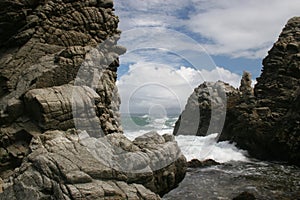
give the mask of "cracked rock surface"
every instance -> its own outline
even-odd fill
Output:
[[[156,199],[178,185],[185,175],[186,161],[177,144],[171,136],[160,136],[154,132],[130,141],[124,137],[119,114],[120,99],[116,85],[119,56],[126,52],[125,48],[117,45],[121,32],[118,28],[119,19],[114,13],[113,0],[48,0],[44,1],[30,0],[2,0],[0,4],[0,165],[0,199],[143,199]]]
[[[185,171],[185,159],[173,138],[161,136],[154,132],[151,132],[132,141],[128,140],[124,135],[118,133],[99,138],[93,138],[88,135],[86,131],[78,132],[72,129],[66,132],[62,131],[48,131],[32,140],[30,146],[31,152],[19,168],[17,168],[12,178],[4,183],[4,192],[0,195],[0,199],[100,199],[161,199],[157,194],[163,194],[173,188],[184,177]]]

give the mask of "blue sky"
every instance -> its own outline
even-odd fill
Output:
[[[187,98],[192,93],[193,89],[204,81],[216,81],[220,79],[238,88],[241,74],[246,70],[252,73],[254,79],[260,75],[262,59],[267,55],[267,51],[271,48],[288,19],[300,14],[300,4],[298,0],[184,0],[115,0],[115,12],[120,18],[119,28],[123,31],[119,44],[125,46],[129,51],[120,58],[121,64],[118,73],[118,85],[122,101],[121,112],[146,112],[153,107],[158,106],[167,112],[183,109]]]

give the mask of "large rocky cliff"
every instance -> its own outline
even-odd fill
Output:
[[[115,45],[120,36],[120,32],[117,28],[119,18],[113,14],[113,3],[109,1],[63,1],[57,0],[41,2],[37,1],[24,1],[8,0],[0,2],[1,14],[0,73],[0,114],[1,136],[0,140],[1,148],[1,174],[7,174],[4,169],[19,165],[21,160],[29,151],[28,145],[34,135],[49,130],[57,129],[64,130],[77,126],[89,128],[96,125],[106,134],[114,132],[122,132],[118,113],[119,101],[115,83],[117,75],[116,70],[118,66],[118,55],[126,52],[125,48]],[[80,116],[71,110],[77,105],[72,105],[72,99],[80,95],[89,96],[96,100],[95,111],[96,115],[91,117],[84,115],[86,111]],[[81,86],[93,87],[96,92],[92,92],[88,95]],[[100,79],[95,83],[90,83],[90,79],[98,75]],[[82,122],[77,124],[73,117],[82,118]],[[90,134],[96,134],[92,130],[88,130]],[[112,60],[104,60],[112,56]],[[106,46],[101,45],[104,41]]]
[[[245,149],[253,156],[260,159],[285,161],[300,165],[300,112],[299,108],[300,90],[300,17],[295,17],[289,20],[279,37],[278,41],[274,45],[263,62],[262,74],[257,80],[254,90],[251,87],[251,77],[248,73],[244,73],[239,90],[230,87],[223,82],[223,92],[216,92],[216,85],[222,85],[221,83],[205,83],[199,86],[194,92],[189,99],[185,110],[176,124],[174,134],[187,134],[206,135],[215,132],[221,133],[219,140],[229,140],[237,143],[240,148]],[[222,111],[226,114],[225,124],[220,115],[214,114],[212,110],[217,110],[223,105],[227,107]],[[191,117],[192,111],[198,111],[196,117]],[[194,131],[190,131],[188,127],[197,127]],[[215,120],[212,116],[217,117],[217,126]],[[224,97],[224,92],[226,95],[226,100]],[[224,127],[220,128],[224,123]]]
[[[185,175],[185,160],[173,138],[159,136],[153,133],[132,142],[126,139],[122,134],[119,111],[120,100],[115,82],[117,78],[118,56],[125,53],[126,48],[116,45],[121,33],[118,29],[118,17],[114,15],[113,1],[109,0],[48,0],[44,1],[30,0],[5,0],[0,2],[0,126],[0,176],[4,181],[4,192],[0,195],[0,199],[99,199],[103,198],[116,199],[159,199],[158,194],[162,195],[178,184]],[[0,180],[0,193],[2,190],[2,185]],[[145,140],[151,142],[146,146]]]
[[[221,137],[222,140],[228,139],[236,142],[240,147],[248,150],[250,154],[258,158],[272,160],[278,160],[287,161],[295,164],[300,165],[300,118],[299,101],[300,79],[300,17],[294,17],[288,21],[277,41],[269,52],[267,57],[263,61],[263,67],[261,76],[257,79],[257,83],[254,88],[254,97],[249,101],[242,99],[234,106],[228,106],[227,117]]]

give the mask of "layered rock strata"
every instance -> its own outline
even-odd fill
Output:
[[[105,134],[116,132],[122,132],[118,111],[120,101],[115,83],[117,76],[116,72],[118,65],[118,55],[125,53],[125,48],[115,45],[120,36],[120,32],[117,28],[119,18],[113,14],[113,3],[109,1],[73,1],[51,0],[43,2],[35,1],[22,1],[8,0],[0,2],[1,14],[1,20],[0,67],[0,147],[1,176],[9,176],[10,174],[7,170],[11,169],[20,164],[22,158],[29,153],[28,146],[32,136],[50,129],[57,129],[64,130],[75,127],[76,123],[72,122],[72,115],[70,103],[70,95],[74,96],[72,88],[64,84],[72,84],[79,87],[84,86],[90,87],[96,91],[97,101],[95,105],[97,118],[93,122]],[[49,89],[54,86],[62,86],[61,88]],[[48,89],[34,90],[38,88],[46,88]],[[92,131],[90,135],[96,135]]]
[[[300,118],[299,101],[300,79],[300,17],[296,17],[289,20],[279,37],[277,41],[269,52],[267,57],[263,61],[263,67],[261,76],[257,80],[254,90],[254,94],[255,98],[248,102],[242,100],[236,107],[228,107],[228,113],[224,129],[221,136],[222,140],[228,139],[236,142],[242,148],[248,150],[250,154],[258,158],[272,160],[281,160],[300,165]]]
[[[109,0],[72,1],[66,0],[49,0],[45,1],[25,0],[6,0],[0,2],[0,116],[0,176],[4,181],[4,192],[0,195],[0,199],[18,199],[22,198],[37,199],[155,199],[177,185],[184,176],[185,170],[185,159],[180,153],[176,142],[153,135],[148,138],[160,138],[149,147],[145,144],[134,144],[122,136],[122,128],[120,122],[119,108],[120,100],[116,84],[119,55],[125,54],[126,48],[117,45],[121,32],[118,28],[118,17],[114,15],[113,1]],[[116,160],[122,163],[130,160],[134,170],[141,169],[140,173],[129,173],[108,164],[109,159]],[[114,145],[105,146],[102,140],[108,141]],[[119,155],[125,151],[128,157]],[[85,139],[80,138],[84,131]],[[146,172],[142,170],[149,164]],[[92,143],[83,143],[87,141]]]

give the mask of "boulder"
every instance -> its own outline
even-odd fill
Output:
[[[190,168],[199,168],[212,166],[216,165],[220,165],[221,164],[212,159],[208,159],[203,161],[201,161],[197,159],[193,159],[187,163],[187,166]]]
[[[97,116],[97,107],[94,103],[100,101],[99,95],[92,89],[86,86],[76,86],[67,84],[65,85],[47,88],[34,89],[27,92],[24,97],[25,106],[25,110],[42,130],[67,130],[71,128],[75,128],[87,131],[90,135],[97,137],[103,136],[103,131],[101,131],[99,116]]]
[[[103,198],[118,199],[160,199],[156,193],[162,195],[178,185],[185,175],[186,167],[186,162],[185,158],[181,153],[176,141],[164,141],[164,138],[158,134],[153,132],[139,138],[132,142],[123,135],[118,133],[99,138],[92,138],[84,131],[77,131],[73,129],[66,132],[57,130],[53,131],[48,131],[32,140],[30,146],[31,152],[19,168],[15,170],[13,178],[4,184],[4,192],[0,195],[0,199],[19,199],[23,198],[38,199],[99,199]],[[146,146],[144,144],[149,140],[153,141]]]
[[[189,98],[186,105],[184,110],[177,121],[173,133],[175,135],[190,135],[205,136],[214,133],[218,133],[222,130],[226,114],[226,110],[227,98],[231,97],[239,93],[238,90],[228,84],[221,81],[215,83],[209,82],[205,82],[197,87]]]

